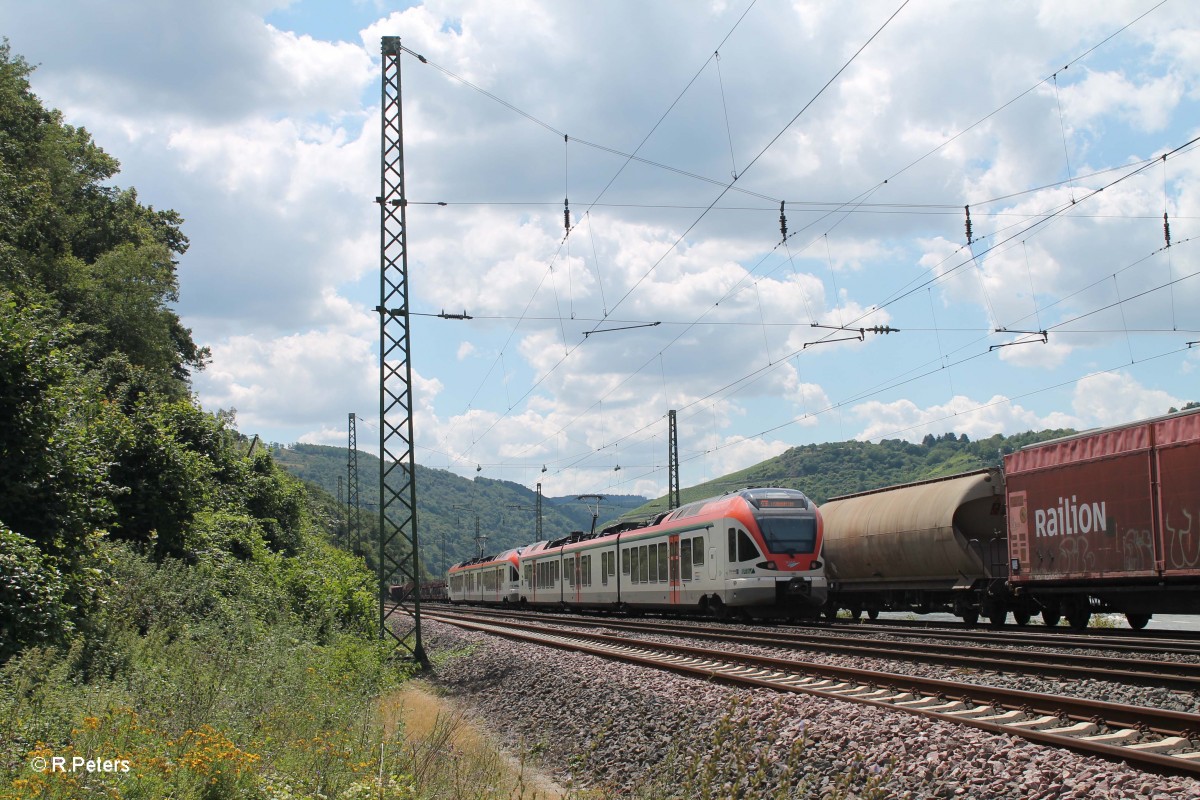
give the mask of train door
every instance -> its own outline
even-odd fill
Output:
[[[669,602],[673,605],[678,605],[680,601],[680,538],[678,534],[671,534],[668,539],[668,562],[669,566],[668,575]]]
[[[583,603],[582,590],[583,585],[581,565],[581,553],[574,553],[572,557],[573,558],[574,580],[574,599],[577,604]]]
[[[710,580],[717,580],[717,559],[718,551],[716,545],[716,534],[714,534],[712,528],[705,535],[704,539],[708,547],[708,576]]]

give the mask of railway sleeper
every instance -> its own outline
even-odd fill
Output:
[[[1052,732],[1057,735],[1076,737],[1084,737],[1099,733],[1101,729],[1096,723],[1090,722],[1080,722],[1075,724],[1053,730]]]
[[[910,709],[926,709],[946,702],[943,698],[935,697],[921,697],[911,700],[893,703],[894,706]]]
[[[1048,715],[1045,715],[1030,719],[1021,720],[1005,723],[1006,727],[1028,730],[1048,730],[1061,725],[1061,718],[1057,716]]]
[[[914,697],[911,693],[906,692],[902,692],[888,697],[877,698],[882,702],[883,702],[895,705],[902,701],[914,699]]]
[[[959,710],[947,712],[947,716],[965,719],[976,719],[995,711],[991,705],[971,705]]]
[[[961,712],[969,709],[968,705],[962,701],[957,700],[953,701],[948,701],[937,705],[927,706],[923,707],[923,710],[931,711],[943,714],[949,714],[957,712]]]
[[[1155,742],[1142,742],[1137,744],[1129,745],[1128,749],[1143,752],[1166,753],[1178,749],[1191,746],[1189,742],[1186,738],[1175,736],[1170,736]]]

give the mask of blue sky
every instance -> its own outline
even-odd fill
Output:
[[[377,449],[378,299],[379,37],[393,34],[432,63],[403,60],[410,259],[414,312],[469,312],[471,321],[414,318],[418,462],[547,488],[549,494],[664,491],[668,409],[678,409],[685,485],[750,465],[798,444],[849,439],[910,438],[951,431],[977,437],[1048,427],[1114,425],[1199,399],[1200,284],[1196,256],[1200,110],[1200,6],[1186,1],[953,3],[939,0],[840,2],[342,2],[0,2],[12,49],[36,65],[33,89],[123,163],[117,184],[137,187],[144,202],[181,212],[192,247],[182,260],[180,315],[215,358],[194,386],[206,408],[237,408],[240,429],[272,441],[345,445],[347,413],[359,415],[358,444]],[[857,336],[867,326],[892,326],[898,333]],[[564,239],[563,196],[576,224]],[[1172,247],[1164,248],[1163,213],[1169,214]],[[789,237],[779,234],[783,200]]]

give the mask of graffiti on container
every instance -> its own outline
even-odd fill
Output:
[[[1080,537],[1063,538],[1060,544],[1060,554],[1063,560],[1060,571],[1072,573],[1095,570],[1096,555],[1090,551],[1090,543],[1088,539]]]
[[[1122,536],[1124,570],[1129,571],[1137,571],[1151,569],[1154,561],[1152,531],[1145,529],[1127,529]]]
[[[1200,537],[1192,531],[1193,515],[1186,509],[1180,509],[1181,515],[1187,519],[1187,528],[1174,528],[1171,523],[1171,515],[1167,513],[1164,525],[1168,541],[1169,569],[1186,569],[1200,566]]]

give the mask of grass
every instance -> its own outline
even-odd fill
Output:
[[[201,569],[173,564],[154,564],[131,550],[114,549],[107,608],[69,648],[29,647],[0,666],[0,800],[74,800],[83,796],[117,800],[293,800],[316,797],[325,800],[563,800],[564,794],[520,760],[509,759],[458,711],[412,680],[413,668],[390,659],[390,650],[366,631],[325,625],[319,634],[303,615],[295,613],[284,583],[235,563],[212,563]],[[35,768],[62,758],[64,770]],[[470,657],[470,647],[437,658]]]

